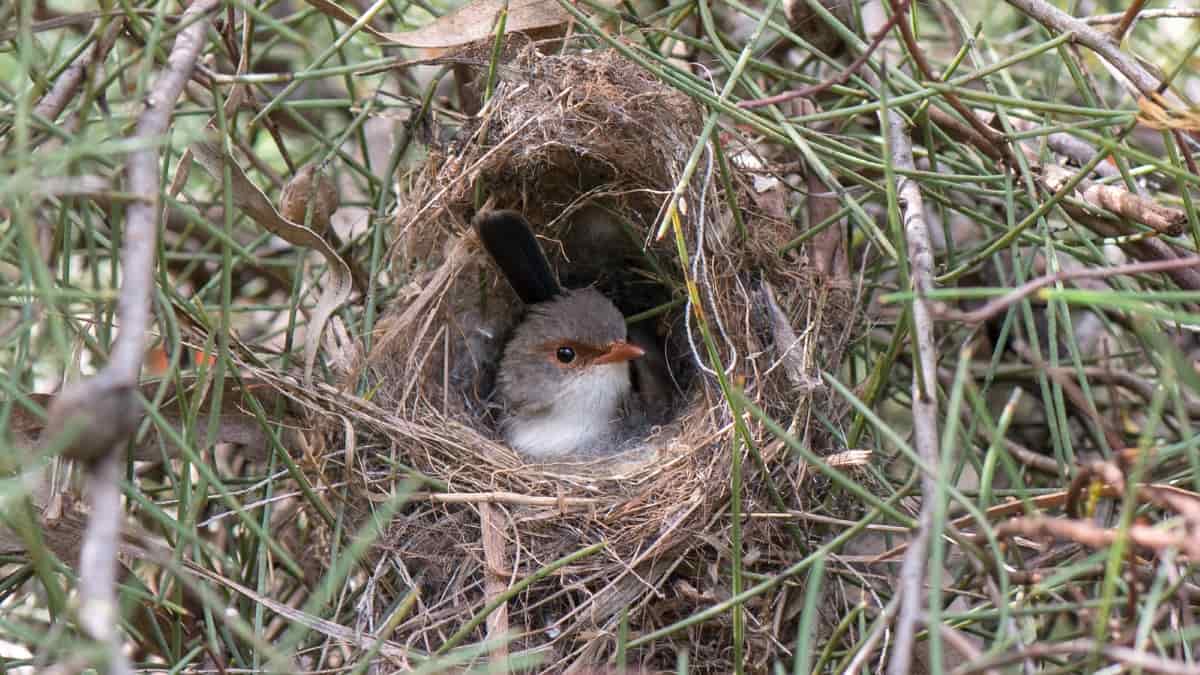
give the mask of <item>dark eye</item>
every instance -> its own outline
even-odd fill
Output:
[[[569,347],[559,347],[556,352],[556,357],[559,362],[565,364],[571,363],[576,357],[575,351]]]

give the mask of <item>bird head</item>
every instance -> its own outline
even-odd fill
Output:
[[[644,350],[628,342],[624,320],[618,309],[597,290],[586,288],[564,292],[551,300],[531,306],[506,347],[500,370],[500,393],[506,404],[516,409],[556,409],[586,417],[595,414],[612,414],[609,402],[616,403],[630,388],[628,362],[643,355]]]

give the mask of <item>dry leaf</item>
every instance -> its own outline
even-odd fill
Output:
[[[438,18],[429,24],[413,31],[398,33],[382,32],[365,25],[362,29],[378,38],[396,45],[426,48],[441,48],[457,46],[493,37],[498,14],[507,4],[508,14],[505,24],[505,33],[521,32],[547,28],[564,24],[572,18],[557,0],[479,0],[475,0],[453,12]],[[349,24],[358,20],[352,14],[329,0],[305,0],[311,5],[328,15]],[[616,4],[609,0],[601,4]]]
[[[324,256],[329,266],[329,283],[322,291],[306,332],[305,346],[304,384],[310,385],[317,351],[324,328],[333,312],[348,299],[352,289],[352,279],[349,267],[323,237],[312,230],[282,217],[262,191],[247,178],[237,163],[231,159],[217,143],[206,141],[193,143],[190,148],[199,164],[216,179],[221,179],[224,165],[230,166],[232,177],[232,195],[234,203],[262,227],[295,245],[316,250]]]
[[[313,210],[310,226],[313,231],[323,234],[328,230],[332,214],[337,210],[340,204],[340,196],[332,179],[316,163],[310,163],[299,170],[283,187],[280,198],[279,210],[283,218],[298,224],[304,223],[307,210],[311,201]]]
[[[1155,94],[1152,98],[1144,96],[1138,99],[1139,114],[1138,119],[1143,124],[1157,130],[1171,130],[1200,131],[1200,110],[1172,108],[1162,96]]]

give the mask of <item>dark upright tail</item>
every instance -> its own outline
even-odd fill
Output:
[[[519,212],[507,210],[481,212],[475,216],[473,223],[485,248],[522,301],[527,304],[535,304],[549,300],[562,292],[527,220]]]

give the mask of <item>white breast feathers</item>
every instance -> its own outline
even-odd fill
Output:
[[[603,446],[615,443],[620,427],[621,401],[631,393],[627,362],[590,367],[568,382],[550,409],[527,415],[516,410],[504,423],[504,437],[511,447],[527,455],[539,458],[551,458],[566,455],[588,455],[611,449]]]

